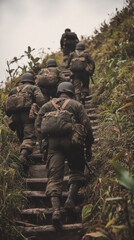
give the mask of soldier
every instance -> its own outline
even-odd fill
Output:
[[[46,100],[46,102],[50,100],[50,98],[56,97],[57,89],[58,84],[63,81],[65,80],[65,78],[61,73],[61,72],[57,66],[57,64],[55,60],[53,59],[48,59],[46,63],[46,68],[43,68],[36,77],[37,77],[37,84],[40,88]]]
[[[46,190],[46,195],[50,197],[53,209],[52,222],[55,227],[59,227],[61,223],[60,206],[60,199],[62,192],[62,187],[64,172],[64,165],[65,159],[67,159],[70,171],[69,182],[70,185],[68,197],[65,203],[65,208],[68,212],[70,211],[74,211],[75,206],[75,202],[79,188],[83,185],[85,180],[84,173],[85,162],[84,159],[84,144],[88,145],[89,149],[89,153],[91,153],[91,146],[93,142],[93,137],[89,119],[84,109],[83,105],[74,99],[74,88],[71,82],[64,82],[58,85],[57,93],[58,99],[55,98],[50,101],[42,106],[38,113],[35,123],[37,134],[42,151],[47,155],[47,172],[48,180]],[[77,130],[72,133],[72,132],[72,127]],[[60,118],[57,117],[59,113]],[[54,116],[51,119],[51,115]],[[69,118],[67,115],[68,112]],[[80,131],[80,135],[78,134]],[[61,118],[60,113],[62,116]]]
[[[76,45],[79,41],[78,37],[77,37],[76,33],[72,32],[71,31],[68,27],[66,30],[65,28],[65,32],[62,35],[60,42],[61,49],[63,52],[63,56],[65,56],[64,60],[65,62],[68,58],[69,54],[75,50]]]
[[[88,94],[89,96],[89,78],[93,75],[95,68],[95,64],[89,53],[86,51],[85,50],[85,45],[82,43],[78,43],[76,46],[76,50],[72,53],[70,55],[68,61],[67,68],[70,67],[71,72],[72,70],[72,75],[71,77],[74,85],[75,91],[76,100],[79,101],[82,99],[82,103],[85,104],[85,98]]]
[[[44,96],[43,95],[40,90],[37,86],[34,86],[35,82],[35,79],[32,73],[26,73],[22,75],[21,80],[21,85],[17,87],[13,88],[9,94],[6,104],[6,113],[12,120],[12,124],[14,125],[14,129],[16,132],[21,145],[20,146],[20,158],[24,167],[27,167],[28,163],[27,162],[27,157],[32,151],[36,141],[35,131],[34,124],[35,118],[37,114],[38,108],[42,106],[45,102]]]

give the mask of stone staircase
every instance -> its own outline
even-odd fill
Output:
[[[32,154],[30,158],[38,164],[31,165],[29,169],[29,177],[25,179],[26,189],[25,194],[28,200],[28,208],[22,211],[22,219],[24,223],[24,226],[22,230],[23,235],[29,239],[40,240],[55,240],[53,239],[60,240],[78,240],[82,239],[83,231],[83,227],[81,219],[81,212],[83,204],[84,198],[84,193],[81,191],[79,191],[77,199],[76,206],[75,215],[68,218],[65,211],[64,206],[65,201],[68,195],[68,167],[67,162],[65,162],[64,181],[63,188],[63,192],[61,202],[62,229],[61,231],[56,231],[52,224],[51,218],[53,210],[51,206],[50,199],[47,198],[45,194],[45,190],[47,182],[46,169],[46,165],[41,160],[41,154],[40,153],[36,154]],[[85,108],[90,118],[95,138],[95,142],[93,146],[93,150],[95,149],[95,145],[99,140],[97,136],[98,126],[98,122],[95,108],[91,106],[91,96],[86,98]]]

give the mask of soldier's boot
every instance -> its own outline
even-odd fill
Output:
[[[87,94],[85,93],[83,93],[81,99],[82,104],[85,105],[85,99]]]
[[[71,212],[75,212],[75,200],[77,197],[77,195],[79,188],[78,184],[74,183],[76,184],[71,184],[69,190],[68,196],[66,202],[65,203],[65,207],[66,211],[70,213]]]
[[[60,206],[60,201],[59,197],[51,197],[51,202],[53,210],[52,219],[52,223],[54,227],[58,230],[61,228],[61,221]]]
[[[80,102],[80,94],[76,94],[75,97],[78,102]]]
[[[21,161],[23,168],[23,169],[26,173],[28,170],[28,159],[27,159],[29,152],[27,149],[22,149],[19,157]]]

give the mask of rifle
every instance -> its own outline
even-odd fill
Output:
[[[95,84],[95,83],[92,76],[91,77],[92,83]]]

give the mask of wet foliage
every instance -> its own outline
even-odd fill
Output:
[[[99,31],[95,31],[95,34],[89,40],[85,40],[87,48],[95,60],[96,66],[96,70],[94,76],[95,86],[91,85],[91,90],[95,95],[92,100],[92,104],[97,105],[98,109],[98,114],[100,127],[98,132],[99,142],[96,147],[98,151],[95,151],[93,160],[90,164],[95,170],[95,176],[90,178],[90,182],[87,187],[87,195],[86,204],[83,209],[82,214],[83,221],[86,227],[87,232],[83,238],[83,239],[97,239],[126,240],[133,239],[134,219],[134,202],[133,198],[134,192],[134,167],[133,163],[134,153],[134,57],[134,34],[133,36],[134,18],[133,14],[134,8],[134,4],[130,1],[126,7],[120,12],[116,11],[115,15],[111,20],[109,24],[103,23]]]
[[[117,9],[115,15],[108,24],[105,22],[101,25],[100,30],[95,30],[94,35],[85,39],[81,39],[86,43],[86,48],[92,56],[96,64],[96,68],[94,77],[95,84],[90,83],[91,93],[95,94],[92,100],[92,104],[98,107],[99,129],[98,133],[99,141],[93,154],[93,158],[90,164],[94,172],[91,176],[86,188],[86,193],[85,204],[82,211],[82,220],[84,224],[85,234],[82,240],[94,239],[129,240],[133,238],[134,218],[134,202],[133,198],[134,192],[134,168],[133,164],[134,152],[134,91],[134,37],[133,32],[134,22],[134,18],[133,14],[134,8],[132,1],[128,1],[127,6],[119,12]],[[0,165],[0,239],[7,239],[14,240],[25,239],[21,233],[18,224],[20,213],[26,203],[26,200],[23,194],[23,182],[22,171],[19,159],[19,146],[16,134],[9,129],[8,125],[10,120],[4,113],[4,103],[11,89],[19,84],[21,74],[27,71],[31,71],[35,76],[45,64],[48,58],[54,58],[59,66],[63,66],[63,57],[61,52],[46,54],[42,50],[35,54],[35,49],[28,46],[27,50],[19,57],[15,57],[10,61],[7,62],[7,71],[9,75],[4,88],[0,87],[0,146],[1,150]],[[21,64],[22,58],[27,58],[27,64]]]

